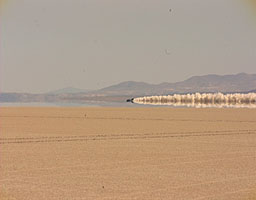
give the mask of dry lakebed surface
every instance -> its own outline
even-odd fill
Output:
[[[256,109],[223,109],[209,108],[205,109],[187,108],[150,107],[136,108],[109,108],[85,107],[81,108],[35,107],[0,107],[0,199],[35,200],[74,200],[120,200],[163,200],[167,199],[184,200],[256,200]]]

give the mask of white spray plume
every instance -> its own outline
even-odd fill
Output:
[[[132,102],[140,104],[163,105],[181,106],[192,107],[243,107],[256,108],[256,93],[250,93],[246,94],[238,93],[233,94],[213,93],[196,93],[194,94],[182,94],[184,95],[177,94],[165,96],[150,96],[134,98]]]

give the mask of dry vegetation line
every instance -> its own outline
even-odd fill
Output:
[[[226,130],[208,131],[186,132],[154,133],[138,134],[109,134],[111,135],[105,134],[92,135],[62,136],[58,136],[36,137],[24,137],[4,138],[0,138],[0,144],[14,144],[31,143],[35,143],[66,142],[84,141],[107,140],[118,140],[141,139],[150,139],[173,138],[182,138],[193,137],[222,136],[245,135],[256,135],[256,131],[255,129],[253,130]]]
[[[101,117],[87,117],[75,116],[71,117],[65,116],[0,116],[0,118],[28,118],[47,119],[77,119],[96,120],[130,120],[149,121],[169,121],[180,122],[178,121],[187,122],[214,122],[212,123],[221,122],[240,123],[256,123],[256,121],[254,120],[250,120],[245,121],[241,120],[212,120],[194,119],[185,119],[167,118],[120,118],[115,118],[111,117],[107,118]]]

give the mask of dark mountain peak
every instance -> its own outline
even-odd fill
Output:
[[[130,87],[128,86],[139,85],[149,85],[149,84],[144,82],[130,81],[124,81],[126,82],[122,82],[116,85],[119,86],[127,86]]]
[[[101,91],[114,90],[118,91],[123,90],[140,89],[146,89],[144,88],[150,86],[150,84],[144,82],[128,81],[124,81],[126,82],[122,82],[118,84],[107,87],[100,90]]]
[[[224,75],[220,75],[212,74],[201,76],[194,76],[184,81],[173,83],[164,82],[159,84],[150,84],[143,82],[127,81],[98,90],[87,92],[83,90],[71,87],[69,87],[54,91],[50,93],[37,95],[23,94],[0,94],[0,101],[4,102],[13,101],[52,101],[58,99],[62,99],[63,97],[72,99],[73,98],[84,99],[87,97],[114,97],[127,96],[131,97],[153,95],[165,95],[177,93],[184,93],[207,92],[218,92],[229,93],[240,92],[245,93],[252,92],[256,92],[256,74],[238,73],[240,74]]]
[[[233,76],[243,76],[254,75],[252,74],[248,74],[243,72],[241,73],[236,74]]]
[[[118,94],[145,95],[152,95],[158,94],[158,95],[175,93],[208,92],[246,92],[252,90],[256,88],[256,75],[252,74],[240,73],[239,74],[225,75],[210,74],[201,76],[194,76],[184,81],[173,83],[164,82],[159,84],[150,84],[142,82],[130,81],[122,82],[116,85],[111,86],[97,91],[102,94],[106,94],[108,95],[113,94],[117,95]]]
[[[193,76],[190,78],[181,82],[189,82],[206,81],[210,82],[213,81],[222,81],[229,80],[246,79],[250,78],[254,79],[256,78],[256,74],[239,73],[238,74],[224,75],[211,74],[199,76]]]

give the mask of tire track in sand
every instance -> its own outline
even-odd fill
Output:
[[[125,140],[136,139],[134,140],[141,139],[153,139],[172,138],[176,138],[199,137],[206,137],[223,136],[246,135],[256,135],[256,130],[219,130],[217,131],[213,131],[191,132],[173,132],[167,133],[169,132],[157,133],[147,133],[141,134],[143,133],[131,134],[108,134],[86,135],[78,135],[62,136],[28,137],[1,138],[0,139],[0,144],[13,144],[34,143],[46,143],[69,142],[80,142],[85,141],[108,140]]]

